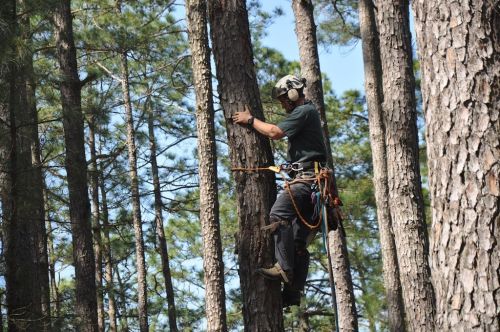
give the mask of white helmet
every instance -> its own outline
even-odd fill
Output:
[[[299,90],[303,89],[306,85],[306,79],[302,78],[300,79],[293,75],[286,75],[277,82],[274,87],[272,91],[272,98],[276,99],[277,98],[287,93],[288,100],[295,101],[299,99]]]

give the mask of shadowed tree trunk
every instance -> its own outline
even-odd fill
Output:
[[[383,103],[389,197],[389,204],[396,246],[405,312],[409,329],[413,331],[432,331],[434,327],[434,295],[430,277],[430,271],[428,263],[428,240],[424,214],[418,154],[418,137],[416,119],[415,88],[408,14],[409,10],[407,1],[381,0],[377,2],[378,8],[378,24],[380,39],[380,48],[383,77]]]
[[[0,19],[4,25],[0,34],[0,53],[0,126],[0,199],[2,203],[3,239],[5,251],[5,270],[8,331],[42,330],[42,311],[37,254],[38,248],[37,202],[32,201],[31,188],[34,184],[35,174],[31,158],[32,129],[30,109],[28,108],[26,82],[24,67],[26,56],[20,53],[17,39],[21,36],[19,32],[21,28],[17,21],[16,1],[9,0],[2,4],[0,11]]]
[[[84,144],[84,126],[81,105],[81,82],[78,76],[75,44],[74,43],[70,0],[58,0],[54,9],[55,35],[58,59],[60,67],[60,85],[65,145],[66,149],[65,162],[69,192],[71,226],[73,242],[73,256],[75,268],[76,290],[75,312],[77,317],[75,324],[80,331],[97,331],[97,309],[95,275],[95,259],[92,244],[92,236],[90,220],[90,204],[88,194],[87,173]]]
[[[162,211],[163,207],[157,160],[156,141],[154,131],[154,124],[153,109],[148,110],[148,124],[150,147],[150,154],[151,168],[153,180],[155,219],[155,226],[158,239],[159,250],[162,264],[162,270],[165,286],[167,296],[168,312],[170,332],[174,332],[178,331],[176,313],[174,293],[170,268],[168,249],[165,236]]]
[[[500,116],[500,7],[498,1],[468,1],[445,4],[437,2],[417,0],[413,2],[420,60],[422,71],[422,92],[425,117],[430,190],[432,206],[431,258],[432,276],[436,294],[436,330],[451,331],[500,331],[500,247]]]
[[[41,301],[42,315],[41,328],[45,331],[50,330],[51,323],[50,318],[51,314],[50,309],[50,290],[48,266],[47,237],[45,224],[44,181],[42,167],[39,136],[38,135],[38,119],[36,101],[36,86],[33,67],[33,56],[30,52],[24,56],[23,67],[26,83],[26,91],[28,119],[27,131],[29,131],[32,164],[31,173],[33,182],[30,191],[31,200],[33,205],[32,216],[36,230],[36,244],[37,248],[35,254],[36,258]],[[21,32],[25,43],[31,48],[31,42],[30,13],[33,11],[28,2],[24,0],[19,1],[23,15],[19,16],[22,27]]]
[[[204,269],[207,324],[207,331],[220,332],[227,331],[224,280],[224,270],[219,221],[219,212],[217,178],[217,159],[215,135],[215,130],[210,61],[210,54],[208,42],[207,19],[207,8],[205,0],[188,0],[186,5],[190,47],[192,54],[191,58],[196,99],[196,109],[198,144],[199,176],[200,188],[200,220],[202,228]]]
[[[209,0],[208,7],[211,36],[215,60],[219,94],[226,121],[230,158],[233,167],[252,167],[273,165],[273,160],[269,139],[232,122],[230,117],[237,111],[243,111],[245,103],[249,105],[255,117],[264,119],[254,67],[246,4],[244,0]],[[243,314],[245,331],[283,331],[283,325],[280,286],[278,282],[265,280],[255,272],[256,268],[272,264],[272,238],[260,229],[269,222],[268,214],[276,196],[274,175],[269,172],[249,173],[239,172],[234,174],[236,186],[239,226],[236,248],[238,256],[240,281],[243,300]]]
[[[392,221],[389,206],[389,193],[387,169],[387,155],[385,147],[385,127],[383,121],[383,111],[382,107],[383,97],[382,76],[378,34],[373,0],[359,0],[359,22],[362,41],[365,81],[365,93],[367,101],[373,166],[373,179],[377,211],[377,218],[379,230],[383,265],[384,283],[387,298],[389,330],[396,332],[405,331],[404,310],[396,249],[392,228]]]
[[[321,118],[323,133],[327,150],[327,159],[329,167],[333,170],[334,168],[327,121],[326,116],[322,82],[316,35],[316,26],[314,20],[314,8],[311,0],[293,0],[292,3],[296,24],[296,31],[299,48],[302,76],[307,79],[307,86],[305,90],[305,94],[316,106]],[[342,232],[340,227],[335,231],[330,231],[328,237],[329,255],[329,267],[332,275],[331,279],[335,281],[335,294],[334,299],[337,303],[337,309],[339,329],[343,331],[356,331],[358,328],[357,317],[354,294],[346,241],[345,237]]]

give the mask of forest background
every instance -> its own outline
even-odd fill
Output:
[[[246,278],[241,269],[241,224],[241,178],[233,173],[231,130],[221,100],[220,74],[212,64],[214,143],[216,147],[217,237],[219,230],[225,302],[214,306],[213,295],[208,295],[207,268],[202,260],[209,255],[204,245],[200,185],[201,153],[200,115],[196,105],[193,63],[184,3],[165,0],[114,0],[66,1],[9,0],[0,13],[1,51],[0,155],[2,206],[2,254],[0,288],[1,326],[9,330],[22,330],[34,323],[45,330],[202,331],[215,327],[213,310],[223,312],[223,330],[238,331],[249,328],[247,298],[238,280]],[[355,328],[366,332],[394,329],[383,279],[384,275],[374,185],[367,99],[363,90],[363,63],[357,1],[315,1],[314,5],[326,117],[339,194],[342,199],[351,288],[355,299]],[[270,95],[273,84],[286,73],[301,76],[301,66],[291,1],[247,1],[253,56],[263,115],[272,124],[286,116]],[[281,331],[330,331],[339,324],[333,306],[326,238],[320,234],[311,246],[311,264],[302,305],[284,310]],[[415,122],[418,129],[417,163],[425,216],[419,220],[430,226],[431,218],[419,61],[412,61],[411,70],[415,78],[411,93],[415,95]],[[277,165],[286,161],[286,142],[272,141],[270,146]],[[410,54],[416,59],[416,43],[412,40]],[[280,176],[275,177],[278,190],[284,188]],[[39,309],[30,300],[38,296]],[[246,128],[239,133],[254,137]],[[88,311],[95,306],[96,318]]]

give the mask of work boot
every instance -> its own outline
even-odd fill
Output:
[[[295,305],[300,306],[301,294],[300,290],[295,290],[290,288],[285,285],[282,292],[282,302],[283,308],[286,308],[290,306],[294,306]]]
[[[279,263],[276,263],[273,267],[269,268],[258,268],[256,271],[264,277],[271,280],[279,280],[285,283],[287,283],[291,282],[292,277],[292,273],[287,271],[284,271],[281,267]]]

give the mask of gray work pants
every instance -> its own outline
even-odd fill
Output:
[[[300,219],[294,206],[288,190],[283,190],[278,197],[270,212],[270,222],[282,221],[278,228],[273,234],[275,243],[275,256],[282,269],[288,272],[292,272],[293,278],[292,287],[297,290],[303,290],[307,275],[309,263],[309,254],[306,248],[311,231]],[[311,183],[295,183],[290,186],[294,202],[301,214],[309,224],[313,224],[311,217],[313,214],[312,192]]]

